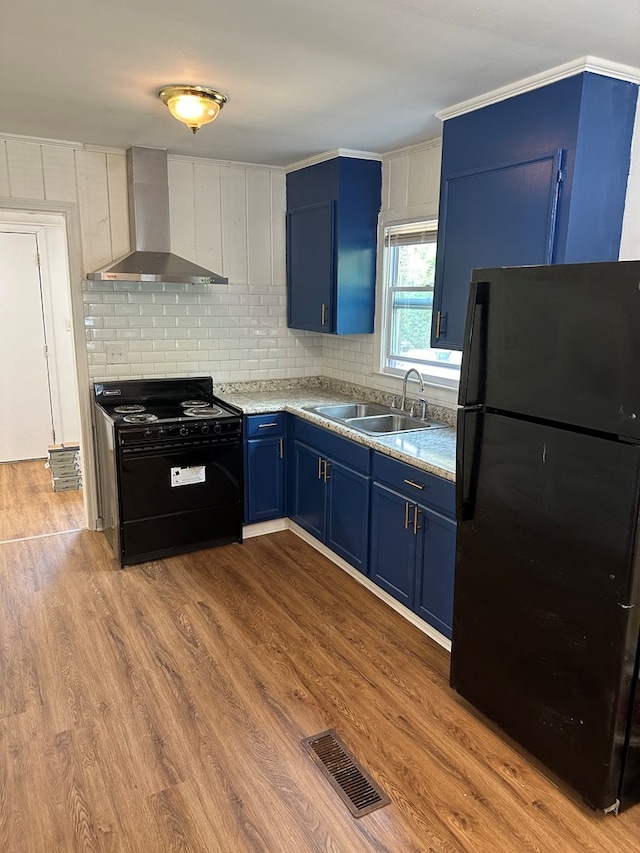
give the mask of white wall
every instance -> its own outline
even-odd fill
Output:
[[[640,259],[640,97],[637,106],[631,153],[631,161],[628,182],[619,256],[619,260],[627,260]]]

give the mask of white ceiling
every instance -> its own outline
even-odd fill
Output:
[[[442,127],[434,112],[586,55],[636,67],[640,66],[640,0],[347,0],[180,0],[13,0],[3,5],[0,39],[0,132],[122,148],[132,145],[166,148],[170,153],[284,166],[338,147],[380,153],[439,136]],[[174,119],[156,95],[160,88],[171,83],[196,83],[220,89],[230,98],[217,120],[194,135]]]

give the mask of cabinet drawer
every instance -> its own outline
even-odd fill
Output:
[[[256,415],[251,415],[246,417],[246,438],[256,438],[267,437],[273,435],[280,435],[284,434],[285,412],[278,412]]]
[[[425,503],[446,513],[453,516],[455,512],[455,484],[449,481],[382,454],[375,452],[373,456],[372,473],[373,479],[383,482],[407,495],[418,502]]]
[[[314,425],[300,418],[295,418],[295,439],[302,442],[318,451],[320,454],[342,463],[364,474],[368,474],[370,470],[370,450],[366,447],[325,429]]]

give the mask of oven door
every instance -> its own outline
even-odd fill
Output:
[[[121,515],[121,565],[229,542],[242,541],[242,453],[239,438],[217,439],[191,446],[180,443],[179,447],[168,445],[120,448],[119,491]]]

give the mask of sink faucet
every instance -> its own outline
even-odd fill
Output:
[[[404,376],[403,381],[403,388],[400,409],[405,410],[406,400],[407,382],[409,377],[411,373],[415,373],[420,383],[420,392],[424,392],[424,382],[422,376],[416,368],[412,367],[407,370]]]

